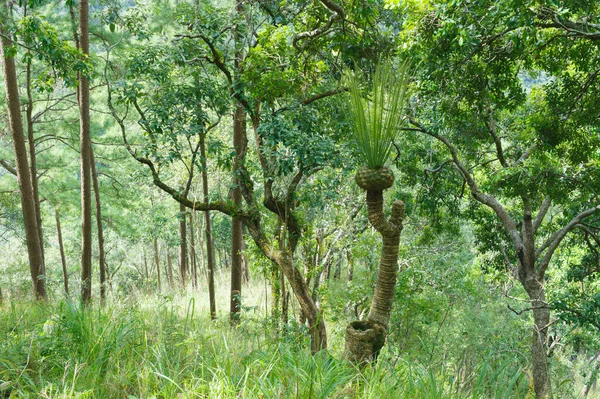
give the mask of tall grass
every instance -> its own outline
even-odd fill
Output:
[[[77,303],[65,301],[54,304],[11,303],[0,311],[0,396],[58,398],[300,398],[518,398],[527,393],[527,382],[520,370],[510,363],[498,364],[491,360],[480,366],[467,382],[458,385],[450,370],[430,368],[401,359],[392,359],[386,353],[376,366],[359,370],[325,352],[312,356],[303,341],[270,333],[267,322],[246,315],[246,322],[235,328],[230,328],[225,319],[215,322],[197,313],[194,299],[181,300],[165,297],[149,306],[148,301],[113,303],[103,308],[96,307],[84,308]]]

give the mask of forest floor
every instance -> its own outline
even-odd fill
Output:
[[[269,318],[268,287],[262,282],[251,283],[244,290],[244,310],[241,324],[230,328],[226,311],[228,303],[226,278],[221,278],[218,287],[219,318],[212,322],[208,319],[207,293],[189,290],[183,294],[131,292],[126,296],[114,295],[104,307],[94,304],[87,308],[67,299],[40,304],[13,299],[0,304],[0,397],[85,398],[295,398],[303,399],[332,398],[531,398],[531,389],[526,373],[510,364],[481,364],[461,384],[448,365],[423,365],[384,350],[377,365],[359,370],[342,359],[344,325],[329,321],[330,350],[311,357],[304,327],[292,323],[282,329]]]

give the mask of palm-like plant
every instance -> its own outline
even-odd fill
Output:
[[[353,135],[359,149],[362,160],[365,166],[358,171],[356,178],[357,184],[366,190],[373,190],[380,191],[391,186],[393,182],[393,174],[385,165],[389,157],[394,140],[400,129],[403,122],[403,109],[406,102],[410,68],[410,62],[404,61],[395,72],[389,64],[378,64],[373,79],[372,89],[367,98],[364,97],[360,87],[360,78],[355,74],[348,74],[347,78],[349,90],[349,109],[353,124]]]

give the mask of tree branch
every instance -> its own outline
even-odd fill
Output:
[[[505,208],[500,204],[496,198],[488,194],[481,192],[473,177],[467,168],[462,163],[458,155],[458,150],[447,138],[431,131],[422,125],[411,117],[409,121],[420,132],[430,136],[443,143],[450,152],[453,162],[469,188],[473,197],[478,201],[492,209],[496,214],[502,223],[506,231],[509,235],[514,245],[520,260],[522,260],[523,252],[523,243],[518,231],[516,223]]]
[[[595,207],[584,210],[576,216],[565,226],[561,229],[555,232],[536,252],[536,258],[542,254],[545,249],[546,251],[538,267],[538,276],[540,280],[544,278],[545,272],[554,253],[566,235],[584,219],[600,210],[600,205],[595,206]]]

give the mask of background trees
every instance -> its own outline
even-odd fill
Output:
[[[397,182],[375,201],[377,209],[389,207],[396,198],[404,201],[403,235],[398,261],[388,261],[390,277],[402,268],[394,294],[383,366],[395,355],[414,360],[438,376],[449,369],[459,382],[441,385],[474,395],[473,376],[488,360],[495,370],[514,370],[513,396],[527,396],[530,376],[537,396],[563,395],[569,390],[552,380],[592,389],[597,351],[598,305],[598,124],[597,5],[566,1],[554,6],[537,2],[393,1],[320,1],[94,3],[89,6],[90,51],[72,30],[86,3],[11,4],[12,18],[3,20],[4,65],[14,62],[15,76],[5,71],[0,113],[0,220],[2,243],[0,284],[5,299],[15,300],[30,280],[21,273],[29,262],[35,284],[46,282],[51,298],[70,288],[71,295],[95,273],[104,274],[103,282],[90,284],[92,299],[102,287],[108,301],[126,293],[165,299],[196,295],[208,318],[218,320],[229,312],[246,329],[244,318],[268,316],[281,340],[302,342],[306,331],[312,338],[311,351],[338,350],[346,323],[367,318],[377,277],[377,255],[381,249],[359,190],[352,181],[357,165],[343,71],[349,67],[366,77],[363,89],[370,87],[378,60],[414,59],[415,75],[410,83],[408,112],[402,133],[391,145],[390,159]],[[85,263],[80,259],[79,188],[88,172],[77,172],[80,159],[88,163],[97,179],[96,224],[88,223]],[[76,76],[90,82],[90,136],[80,143],[79,123],[85,87]],[[244,258],[252,278],[239,296],[238,268]],[[22,237],[38,242],[33,261],[22,256]],[[532,356],[507,357],[530,345]],[[28,185],[13,177],[19,170],[30,175]],[[249,238],[240,252],[241,231]],[[488,382],[479,395],[495,391]],[[219,291],[225,284],[232,304]],[[19,152],[7,149],[23,139]],[[97,256],[101,268],[88,268]],[[534,325],[531,342],[525,329]],[[90,239],[97,234],[98,250]]]

